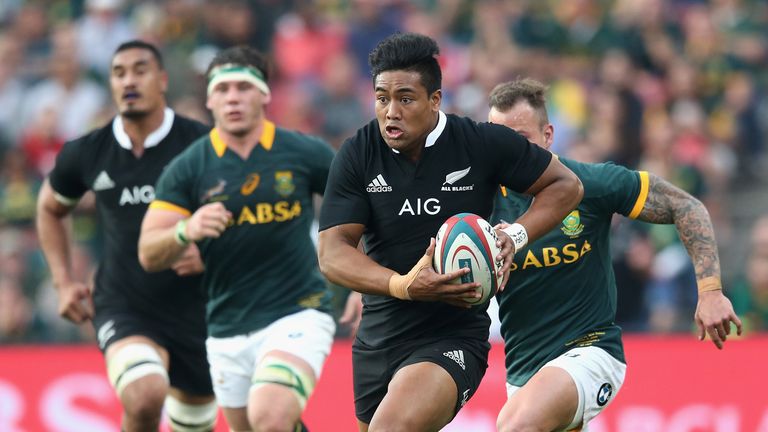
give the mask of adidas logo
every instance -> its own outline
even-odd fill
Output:
[[[456,362],[462,369],[462,370],[466,370],[465,365],[464,359],[464,355],[462,350],[452,350],[454,351],[450,351],[443,353],[444,356]]]
[[[388,185],[381,174],[379,174],[370,182],[366,188],[366,191],[371,193],[382,192],[392,192],[392,187]]]
[[[108,341],[115,335],[116,331],[114,327],[114,320],[109,320],[100,327],[97,332],[97,338],[100,346],[103,350],[105,348]]]
[[[106,171],[101,171],[99,175],[96,178],[91,189],[95,192],[115,188],[115,183],[109,176]]]

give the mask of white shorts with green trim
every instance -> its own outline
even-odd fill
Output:
[[[335,324],[331,315],[312,309],[308,309],[283,317],[264,328],[249,334],[223,338],[209,337],[206,341],[207,350],[214,390],[219,406],[231,408],[246,407],[255,368],[268,352],[278,350],[294,355],[304,360],[312,367],[316,381],[320,376],[323,364],[331,349],[335,328]]]
[[[583,422],[582,432],[587,432],[587,424],[603,410],[616,395],[623,384],[626,372],[626,365],[613,357],[600,347],[587,347],[573,348],[547,363],[543,367],[558,367],[566,371],[572,378],[576,385],[579,399],[576,413],[570,425],[565,428],[566,431],[575,429]],[[520,387],[507,383],[507,398],[511,397]]]

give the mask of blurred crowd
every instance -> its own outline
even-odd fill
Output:
[[[138,37],[161,47],[170,78],[169,102],[176,111],[210,123],[205,106],[205,67],[217,49],[245,43],[267,52],[273,61],[272,100],[267,115],[281,126],[320,135],[336,146],[373,116],[373,101],[367,54],[381,38],[399,30],[425,33],[440,42],[443,71],[443,110],[485,121],[488,92],[501,81],[529,75],[550,85],[548,110],[556,131],[553,152],[581,161],[611,161],[636,169],[651,170],[701,199],[711,211],[723,256],[726,291],[751,331],[768,330],[768,216],[768,206],[766,148],[768,124],[768,3],[761,0],[314,0],[2,0],[0,12],[0,342],[69,342],[93,339],[90,326],[74,327],[58,317],[56,299],[34,231],[35,196],[63,143],[107,122],[114,114],[108,88],[109,60],[118,43]],[[696,293],[694,272],[672,226],[652,226],[617,218],[613,243],[614,265],[619,285],[618,322],[628,331],[691,332]],[[83,199],[72,223],[79,247],[72,258],[77,273],[89,279],[99,255],[98,225],[90,199]],[[733,213],[744,207],[757,208],[746,220]],[[743,190],[756,192],[738,201]]]

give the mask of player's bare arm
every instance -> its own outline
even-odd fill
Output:
[[[742,333],[742,323],[736,315],[728,298],[724,296],[720,287],[720,265],[714,231],[707,209],[698,199],[656,175],[650,174],[648,195],[643,208],[638,217],[639,220],[657,224],[675,224],[681,241],[688,252],[693,262],[700,292],[695,318],[699,331],[699,338],[703,339],[705,331],[709,335],[716,346],[721,349],[731,329],[731,322],[736,323],[738,335]]]
[[[93,317],[93,307],[91,293],[87,284],[82,281],[74,280],[72,275],[70,239],[67,217],[74,206],[66,205],[59,200],[47,179],[43,185],[38,197],[36,219],[39,240],[51,272],[53,284],[58,294],[58,313],[63,317],[75,323],[81,323]]]
[[[451,284],[449,283],[469,271],[465,269],[442,275],[435,272],[432,268],[432,255],[434,251],[434,238],[424,256],[407,275],[400,275],[394,271],[380,265],[359,250],[357,246],[365,228],[363,224],[343,224],[319,232],[318,250],[320,269],[329,281],[343,286],[354,287],[355,291],[367,294],[398,297],[405,300],[442,301],[461,307],[470,306],[461,298],[477,295],[475,291],[479,283]],[[393,292],[391,287],[396,285]]]
[[[192,216],[187,219],[186,215],[175,211],[158,208],[149,208],[143,220],[139,242],[139,261],[145,270],[151,272],[164,270],[170,268],[182,255],[189,244],[207,238],[218,238],[223,233],[232,217],[231,213],[222,204],[217,202],[200,207]]]

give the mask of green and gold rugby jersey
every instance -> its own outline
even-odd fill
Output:
[[[648,194],[648,173],[629,170],[611,163],[588,164],[560,158],[562,162],[580,178],[584,187],[584,196],[578,207],[565,218],[560,225],[515,254],[509,280],[504,291],[498,294],[501,332],[505,342],[507,382],[516,386],[522,386],[547,362],[573,347],[596,346],[603,349],[620,361],[625,362],[620,329],[614,322],[616,310],[616,288],[609,242],[611,219],[615,212],[635,219],[642,209]],[[529,206],[532,198],[502,189],[497,194],[491,219],[494,224],[502,219],[513,223]]]
[[[204,239],[198,243],[205,266],[202,283],[208,291],[207,318],[209,335],[216,337],[228,337],[258,330],[280,318],[307,308],[330,311],[330,294],[319,271],[316,252],[310,233],[314,212],[312,200],[314,193],[323,194],[329,167],[334,155],[330,146],[320,139],[275,127],[274,123],[266,121],[259,143],[245,160],[226,146],[215,129],[195,142],[169,165],[158,181],[155,200],[150,207],[173,210],[188,215],[207,203],[220,202],[234,215],[230,225],[218,239]]]

